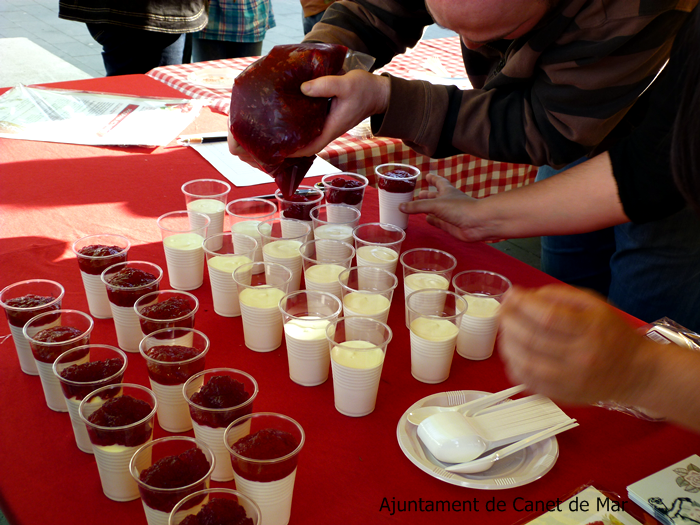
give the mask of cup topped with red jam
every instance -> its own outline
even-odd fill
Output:
[[[331,204],[343,204],[353,206],[361,211],[365,190],[369,182],[367,178],[359,174],[348,172],[337,173],[329,174],[322,177],[322,184],[325,191],[326,203]]]
[[[43,313],[59,310],[65,291],[62,285],[54,281],[42,279],[34,279],[19,282],[9,285],[0,291],[0,305],[4,309],[13,338],[21,369],[25,373],[31,375],[38,375],[38,370],[28,341],[23,333],[23,326],[34,317]],[[58,324],[59,314],[44,317],[45,325],[35,327],[29,332],[31,336],[40,329],[52,327]]]
[[[173,509],[169,518],[168,525],[207,525],[214,524],[237,525],[261,525],[261,511],[257,504],[250,498],[235,490],[226,488],[210,488],[192,494],[184,498]],[[201,505],[202,500],[207,503]]]
[[[180,327],[185,328],[194,328],[195,320],[195,315],[199,307],[199,300],[192,294],[184,291],[170,290],[159,290],[142,295],[135,303],[134,308],[139,318],[139,323],[144,337],[160,329]]]
[[[311,221],[310,213],[313,208],[322,202],[324,195],[322,191],[314,187],[308,186],[299,186],[293,194],[286,198],[279,189],[275,192],[275,196],[279,204],[280,217],[288,219],[294,219],[304,221]]]
[[[420,175],[420,170],[413,166],[397,163],[386,163],[375,167],[375,173],[377,177],[379,200],[380,222],[392,224],[406,230],[408,224],[408,215],[399,210],[399,204],[411,201]]]

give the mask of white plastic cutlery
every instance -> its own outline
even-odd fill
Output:
[[[419,425],[423,420],[430,416],[439,412],[456,411],[461,413],[466,416],[471,416],[482,410],[521,392],[525,390],[525,385],[520,385],[498,392],[490,394],[463,404],[448,407],[436,406],[431,406],[421,407],[409,413],[406,420],[415,425]]]
[[[489,469],[498,461],[523,449],[577,426],[579,425],[574,418],[568,422],[564,422],[518,441],[482,458],[449,466],[444,469],[450,472],[465,474],[471,474],[483,472]]]

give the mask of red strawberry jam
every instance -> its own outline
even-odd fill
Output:
[[[115,305],[123,307],[130,307],[143,295],[158,290],[159,284],[157,281],[157,277],[150,273],[139,269],[133,268],[127,266],[115,274],[106,278],[111,286],[107,286],[107,292],[109,301]],[[133,291],[125,290],[113,289],[112,286],[123,288],[137,288]]]
[[[220,498],[213,498],[196,514],[187,516],[179,525],[253,525],[253,520],[247,516],[245,509],[236,501],[232,499]]]
[[[198,406],[213,409],[221,409],[237,407],[243,404],[250,398],[251,394],[246,391],[244,384],[229,376],[212,376],[206,384],[197,392],[192,395],[191,401]],[[190,415],[197,424],[214,428],[224,428],[240,417],[252,413],[252,402],[236,410],[217,413],[198,409],[190,405]]]
[[[363,184],[362,182],[354,179],[344,179],[340,177],[336,177],[330,181],[330,186],[326,190],[326,199],[328,203],[335,204],[340,204],[357,205],[362,201],[364,192],[362,188]],[[347,191],[352,188],[360,188],[354,191]],[[332,189],[334,188],[345,188],[345,190]]]
[[[181,319],[192,312],[192,307],[187,299],[179,297],[172,297],[165,300],[146,307],[140,310],[142,316],[150,319],[165,320],[171,320],[180,319],[180,321],[164,324],[166,323],[151,322],[140,317],[140,323],[142,332],[147,335],[159,329],[175,327],[181,327],[194,328],[194,316],[185,319]]]
[[[83,257],[78,257],[78,262],[80,270],[88,274],[95,275],[100,275],[104,269],[114,264],[126,261],[127,253],[124,248],[117,246],[110,246],[97,244],[85,246],[78,251]],[[91,259],[89,258],[99,258],[100,259]]]
[[[36,360],[46,363],[53,363],[60,354],[77,346],[85,345],[89,343],[89,336],[64,345],[44,345],[40,343],[55,343],[72,340],[80,337],[84,333],[76,328],[68,326],[56,326],[39,331],[33,338],[36,342],[31,342],[31,349]],[[89,350],[87,349],[76,354],[76,360],[81,358],[88,354]]]
[[[126,429],[118,430],[104,430],[95,428],[91,425],[87,425],[88,434],[93,445],[100,446],[109,446],[117,444],[128,447],[137,447],[147,442],[153,434],[153,419],[147,419],[153,408],[146,402],[127,395],[121,395],[107,400],[101,407],[87,418],[94,425],[112,428],[134,425]],[[137,425],[133,424],[144,421]]]
[[[235,442],[232,448],[237,454],[246,458],[263,460],[280,458],[291,453],[298,447],[299,443],[290,433],[275,429],[262,429]],[[247,480],[266,482],[282,479],[293,472],[297,465],[297,455],[279,463],[265,464],[244,461],[232,455],[232,464],[235,471]]]
[[[140,473],[140,481],[151,487],[165,489],[172,489],[188,487],[186,494],[181,491],[159,492],[140,487],[141,496],[144,503],[153,509],[168,513],[185,495],[207,488],[204,478],[211,467],[202,449],[194,447],[180,454],[162,458]],[[183,508],[190,508],[202,501],[191,500],[191,505]]]
[[[72,365],[64,369],[60,373],[61,377],[69,381],[76,383],[91,383],[91,385],[83,386],[68,384],[61,382],[61,385],[67,398],[74,398],[81,400],[95,389],[94,383],[111,377],[111,381],[99,385],[104,386],[121,382],[123,375],[114,376],[123,368],[124,362],[117,358],[112,358],[104,361],[97,361],[89,362],[78,365]]]
[[[319,194],[315,193],[296,193],[285,199],[287,202],[282,202],[282,207],[284,214],[284,218],[311,221],[310,212],[316,206],[319,200]],[[288,202],[292,202],[294,204],[288,204]]]
[[[413,174],[401,169],[395,169],[379,177],[378,188],[385,190],[391,193],[405,193],[414,191],[417,180]]]
[[[33,309],[25,312],[7,309],[5,310],[9,323],[14,326],[22,328],[28,321],[37,315],[53,310],[61,309],[58,302],[44,308],[36,308],[48,304],[55,301],[56,297],[46,296],[41,296],[33,294],[28,294],[23,296],[11,299],[6,301],[6,305],[19,309]],[[58,315],[54,316],[47,316],[45,319],[46,324],[50,324],[58,319]]]
[[[204,370],[205,364],[205,359],[193,359],[201,354],[197,349],[190,347],[175,345],[160,345],[149,348],[145,351],[146,355],[157,362],[147,360],[147,367],[150,379],[160,384],[167,385],[173,385],[182,384],[193,375]],[[165,364],[168,363],[179,363],[183,361],[189,361],[181,364]]]

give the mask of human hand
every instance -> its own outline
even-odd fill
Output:
[[[643,337],[639,334],[599,296],[563,285],[552,285],[530,291],[515,286],[506,294],[501,310],[500,333],[500,353],[505,363],[508,376],[516,383],[525,383],[531,390],[565,402],[585,404],[605,400],[624,401],[645,384],[651,370],[641,364]]]
[[[427,174],[426,179],[430,185],[435,187],[436,191],[422,190],[418,196],[418,200],[400,204],[399,209],[403,212],[409,214],[423,213],[428,215],[426,219],[428,223],[449,233],[460,240],[471,242],[490,239],[481,223],[475,216],[477,200],[468,196],[454,187],[447,179],[433,174]]]
[[[319,152],[332,141],[358,124],[369,116],[385,112],[389,102],[389,78],[372,74],[362,70],[353,70],[344,75],[331,75],[322,77],[303,83],[301,87],[303,94],[312,97],[332,98],[330,110],[321,133],[317,138],[305,147],[295,152],[293,157],[310,156]]]
[[[243,161],[255,168],[259,169],[260,167],[253,157],[243,148],[239,145],[233,136],[229,128],[228,133],[227,140],[230,153],[239,157]]]

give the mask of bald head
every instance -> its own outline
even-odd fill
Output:
[[[459,34],[467,47],[471,49],[477,48],[486,43],[502,39],[512,39],[523,35],[530,31],[557,2],[556,0],[426,0],[427,7],[436,23]]]

